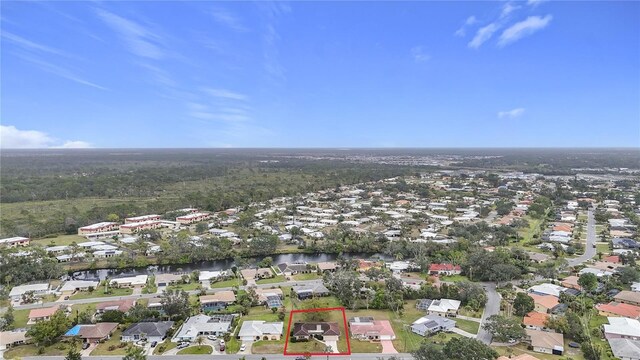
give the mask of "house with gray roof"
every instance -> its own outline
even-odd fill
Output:
[[[209,316],[202,314],[198,314],[187,319],[173,337],[171,341],[174,342],[186,341],[191,342],[195,340],[198,336],[205,335],[212,335],[221,336],[231,331],[233,319],[233,316]]]
[[[254,321],[244,321],[238,334],[239,339],[243,341],[272,340],[280,340],[283,329],[283,322],[276,322]]]
[[[310,284],[294,286],[293,285],[292,290],[300,300],[301,300],[313,297],[326,296],[330,294],[329,290],[321,283],[314,283]]]
[[[449,318],[436,315],[427,315],[416,320],[411,326],[411,330],[415,333],[422,336],[427,336],[442,331],[449,331],[455,327],[456,322]]]
[[[134,342],[143,339],[145,339],[150,342],[156,341],[161,343],[165,339],[168,331],[173,325],[174,321],[161,321],[159,322],[141,322],[133,324],[130,327],[123,331],[121,339],[124,342]]]
[[[620,338],[613,339],[608,339],[609,344],[614,356],[619,359],[624,360],[640,360],[640,340],[635,340]]]

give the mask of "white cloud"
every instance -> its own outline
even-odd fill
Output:
[[[45,52],[57,55],[68,56],[69,55],[60,50],[44,45],[34,42],[19,36],[6,31],[2,31],[2,37],[26,49],[31,50],[36,50],[41,52]]]
[[[526,19],[515,24],[505,30],[501,35],[498,41],[498,46],[505,46],[524,37],[532,34],[539,30],[543,29],[548,26],[552,19],[552,15],[546,15],[545,17],[535,16],[530,16]]]
[[[122,38],[130,52],[138,56],[155,59],[160,59],[166,56],[161,48],[159,44],[160,38],[159,36],[143,26],[133,21],[124,18],[104,10],[97,10],[98,16]]]
[[[416,46],[411,49],[411,54],[413,58],[416,63],[422,63],[427,61],[431,59],[431,56],[425,53],[422,47],[423,46]]]
[[[223,89],[207,88],[203,88],[203,91],[211,96],[218,98],[228,99],[233,100],[244,101],[248,99],[246,95],[235,92],[229,90]]]
[[[231,108],[227,107],[214,110],[209,108],[209,106],[198,103],[187,103],[188,115],[194,118],[202,120],[209,120],[220,121],[228,123],[242,122],[251,120],[245,109],[240,108]]]
[[[91,87],[102,90],[109,90],[107,88],[87,80],[81,77],[70,70],[47,62],[27,56],[20,55],[19,57],[25,60],[30,62],[35,65],[42,70],[79,84]]]
[[[498,118],[506,118],[513,119],[519,117],[524,114],[525,110],[524,108],[515,108],[515,109],[504,111],[499,111],[497,115],[498,115]]]
[[[508,2],[506,3],[505,3],[502,9],[500,17],[503,18],[507,17],[510,14],[514,11],[520,8],[521,7],[513,4],[514,3]]]
[[[220,8],[216,8],[211,13],[213,17],[216,22],[238,32],[247,32],[249,29],[245,27],[242,23],[239,18],[225,10]]]
[[[66,148],[71,149],[86,148],[90,148],[92,147],[90,143],[83,141],[66,141],[65,143],[58,147],[56,148]]]
[[[544,2],[549,1],[547,0],[528,0],[527,3],[527,5],[534,7],[538,6],[539,5]]]
[[[453,34],[456,36],[460,37],[464,37],[466,34],[466,28],[467,26],[471,26],[477,23],[478,21],[476,17],[472,15],[468,17],[462,27],[461,27]]]
[[[499,28],[499,27],[496,23],[492,23],[479,29],[473,39],[468,43],[468,47],[476,49],[480,47],[484,42],[488,41]]]
[[[12,125],[0,125],[0,148],[10,149],[15,148],[50,148],[54,147],[61,148],[81,148],[92,147],[89,143],[82,141],[65,141],[60,145],[56,145],[60,142],[46,133],[35,130],[21,130]]]

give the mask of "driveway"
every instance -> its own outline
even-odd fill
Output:
[[[333,353],[339,353],[337,341],[328,341],[324,340],[326,341],[322,341],[326,346],[330,346],[332,350]]]
[[[243,341],[242,340],[241,345],[245,345],[246,347],[245,351],[239,351],[238,354],[250,354],[252,353],[252,349],[253,341]]]
[[[390,340],[381,340],[380,342],[382,346],[382,353],[385,354],[393,354],[398,353],[394,346],[392,341]]]
[[[470,333],[467,332],[458,328],[455,327],[451,329],[452,332],[460,335],[465,337],[472,338],[476,338],[477,335]]]
[[[132,295],[141,295],[142,293],[142,288],[140,287],[134,287],[133,290]]]
[[[80,351],[81,355],[81,356],[85,357],[90,355],[91,351],[93,351],[97,346],[97,344],[96,343],[92,343],[88,348]]]

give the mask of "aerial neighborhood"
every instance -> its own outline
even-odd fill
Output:
[[[640,359],[640,273],[636,264],[639,254],[640,182],[601,176],[545,176],[533,173],[474,170],[441,170],[348,185],[216,211],[191,207],[154,214],[112,214],[89,223],[76,223],[72,234],[41,238],[14,236],[0,240],[3,308],[1,320],[0,349],[5,358],[64,354],[69,347],[81,344],[82,356],[123,355],[133,346],[150,355],[219,354],[282,354],[286,345],[288,353],[343,353],[350,347],[353,353],[413,354],[421,348],[483,346],[489,359]],[[343,308],[327,313],[300,310]]]

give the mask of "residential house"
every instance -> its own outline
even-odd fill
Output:
[[[199,315],[193,316],[186,320],[170,341],[175,342],[185,341],[192,342],[199,336],[213,335],[222,336],[230,331],[234,317],[234,315],[224,315],[208,316],[200,313]]]
[[[135,276],[119,278],[110,279],[110,283],[112,286],[116,286],[120,288],[131,288],[142,287],[146,286],[148,279],[148,275],[137,275]]]
[[[614,298],[615,301],[627,304],[638,306],[640,306],[640,293],[632,291],[624,290],[615,295]]]
[[[550,316],[546,313],[544,313],[533,311],[525,315],[523,319],[523,323],[527,329],[540,330],[546,330],[546,322]]]
[[[529,288],[527,292],[540,295],[551,295],[559,298],[560,294],[567,288],[553,284],[547,283],[542,283],[544,284],[535,285]]]
[[[236,296],[234,292],[229,290],[224,291],[219,291],[211,295],[200,296],[199,300],[200,300],[201,309],[204,311],[217,311],[223,309],[232,304],[236,301]]]
[[[457,275],[461,273],[461,269],[460,265],[446,264],[431,264],[429,268],[429,273],[431,274],[448,275]]]
[[[121,300],[117,300],[98,303],[96,306],[96,315],[100,315],[107,311],[115,310],[116,311],[126,312],[133,307],[136,303],[135,299],[123,299]]]
[[[314,322],[310,323],[294,323],[292,335],[296,340],[309,339],[312,337],[320,336],[326,341],[338,341],[340,333],[339,327],[337,323],[333,322]]]
[[[78,291],[88,291],[92,289],[96,289],[100,283],[98,281],[84,280],[69,280],[64,283],[58,290],[63,296],[68,296],[73,294]]]
[[[229,270],[224,270],[220,271],[201,271],[198,278],[199,282],[203,283],[207,282],[213,282],[225,279],[231,276],[232,276],[232,272]]]
[[[547,313],[557,305],[559,304],[559,300],[557,297],[550,295],[540,295],[533,293],[528,294],[534,301],[534,309],[536,312]]]
[[[197,213],[192,213],[185,215],[176,217],[176,222],[177,222],[183,225],[187,225],[206,220],[210,219],[212,216],[212,214],[204,212],[195,212]]]
[[[27,342],[26,333],[24,329],[19,331],[4,331],[0,332],[0,353],[9,348],[14,346],[23,344]]]
[[[119,324],[118,323],[102,322],[103,323],[89,324],[82,324],[76,325],[69,330],[64,336],[69,337],[78,337],[84,341],[82,342],[92,343],[96,343],[101,342],[110,338],[113,333],[117,328]]]
[[[614,339],[609,339],[608,341],[611,349],[616,359],[625,360],[640,360],[640,340],[634,340],[619,338]]]
[[[162,274],[156,274],[155,277],[155,283],[157,287],[164,287],[180,283],[182,281],[183,275],[175,274],[166,273]],[[191,278],[187,276],[187,278],[189,278],[190,279]]]
[[[640,321],[633,319],[626,318],[622,317],[608,317],[609,324],[604,324],[603,326],[604,334],[606,339],[622,338],[634,340],[640,340]]]
[[[455,326],[456,322],[453,320],[446,317],[442,317],[437,315],[428,315],[418,319],[412,323],[411,328],[412,332],[422,336],[427,336],[442,331],[451,331]]]
[[[78,235],[84,236],[83,235],[115,231],[119,229],[119,224],[115,222],[101,222],[99,223],[93,224],[78,228]]]
[[[165,340],[167,333],[174,323],[173,321],[162,321],[158,322],[140,322],[133,324],[128,328],[122,332],[121,342],[135,342],[144,339],[150,342],[155,341],[159,343]]]
[[[60,311],[60,306],[54,306],[52,307],[31,309],[28,316],[28,320],[27,324],[30,325],[35,324],[36,322],[49,320],[59,309]]]
[[[280,340],[283,330],[283,322],[250,321],[244,321],[238,333],[239,339],[243,341],[272,340]]]
[[[317,297],[328,296],[330,293],[328,289],[324,285],[320,283],[310,283],[312,284],[300,285],[294,285],[292,288],[293,293],[295,294],[297,298],[301,300],[313,297]]]
[[[30,243],[30,239],[25,237],[10,237],[12,238],[8,238],[0,239],[0,246],[2,246],[10,248],[21,247],[25,247],[29,245]]]
[[[337,263],[335,262],[319,262],[317,265],[318,270],[323,273],[328,272],[332,272],[336,270],[339,267]]]
[[[356,317],[349,320],[349,324],[351,335],[351,337],[362,341],[370,341],[393,340],[396,338],[394,331],[388,320],[375,320],[370,317]]]
[[[582,287],[578,284],[579,277],[577,276],[572,275],[562,280],[561,284],[563,287],[582,291]]]
[[[433,300],[429,306],[427,310],[428,314],[433,315],[443,316],[447,316],[456,315],[460,306],[461,302],[457,300],[447,299],[441,299],[439,300]]]
[[[416,302],[416,308],[419,310],[427,311],[433,300],[429,299],[418,299]]]
[[[49,293],[50,293],[50,287],[48,283],[38,283],[34,284],[22,285],[15,286],[10,290],[9,296],[12,301],[19,301],[22,299],[22,295],[27,294],[25,293],[33,292],[34,296],[41,297]]]
[[[282,290],[279,288],[268,289],[266,288],[256,288],[255,291],[258,297],[258,302],[264,305],[268,308],[272,309],[273,308],[279,308],[283,306],[282,300],[284,297]]]
[[[137,233],[144,230],[150,230],[159,228],[163,225],[160,221],[156,220],[145,220],[147,221],[133,222],[124,224],[119,226],[119,230],[121,234],[132,234]]]
[[[141,222],[145,221],[160,220],[162,217],[160,215],[154,214],[152,215],[146,215],[134,217],[131,217],[125,218],[125,224]]]
[[[559,333],[542,331],[529,329],[525,329],[526,334],[531,344],[533,351],[543,353],[557,355],[563,355],[564,349],[564,341],[563,334]]]
[[[277,265],[280,272],[287,276],[290,276],[298,274],[309,273],[313,272],[315,270],[314,267],[309,264],[305,263],[282,263]]]
[[[153,298],[148,299],[147,308],[150,310],[157,311],[162,314],[164,312],[161,298],[155,297]]]
[[[633,305],[622,303],[615,302],[611,302],[607,304],[599,304],[594,307],[598,310],[600,315],[610,317],[624,317],[632,319],[640,319],[640,307]]]

